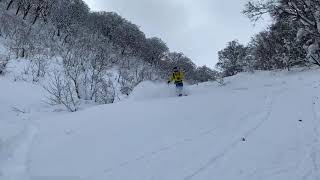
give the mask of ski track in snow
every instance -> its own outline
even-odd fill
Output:
[[[314,134],[312,146],[310,152],[310,156],[312,164],[313,169],[312,174],[314,174],[316,180],[320,180],[319,170],[320,170],[318,162],[319,157],[320,143],[319,138],[320,132],[319,134],[320,120],[320,115],[318,111],[317,110],[320,106],[318,105],[319,97],[314,96],[312,102],[313,121],[313,128]]]
[[[100,177],[100,176],[108,174],[113,172],[114,170],[128,166],[139,161],[149,159],[160,154],[161,153],[172,150],[173,149],[178,147],[179,146],[184,145],[188,143],[191,143],[198,140],[203,138],[206,136],[210,136],[214,134],[217,128],[215,128],[208,130],[204,131],[193,137],[189,138],[184,138],[183,140],[179,141],[176,142],[170,145],[164,146],[154,151],[132,158],[134,160],[130,160],[124,161],[115,166],[112,167],[104,170],[103,173],[98,173],[94,175],[83,178],[83,180],[89,180]]]
[[[151,152],[142,155],[135,158],[131,162],[130,160],[124,161],[113,167],[104,170],[103,173],[98,173],[94,175],[84,178],[84,180],[88,180],[100,177],[100,176],[108,174],[113,172],[114,170],[128,166],[142,160],[149,159],[164,152],[169,151],[176,147],[202,139],[205,136],[213,134],[217,128],[205,131],[196,136],[192,138],[186,138],[182,140],[167,146],[163,146],[163,147]],[[239,123],[246,121],[253,118],[258,117],[258,118],[262,116],[261,120],[255,125],[257,126],[252,127],[243,133],[243,137],[248,138],[262,126],[269,118],[272,112],[273,99],[270,97],[275,97],[283,93],[288,89],[285,88],[272,92],[270,96],[266,96],[264,105],[262,109],[258,109],[252,112],[246,113],[243,117],[239,118]],[[241,143],[239,136],[236,136],[235,140],[225,148],[221,152],[217,154],[202,166],[198,169],[192,173],[184,177],[183,180],[191,180],[212,166],[214,163],[222,158],[230,151]],[[283,169],[277,170],[272,174],[275,174],[287,171],[293,167]]]
[[[0,180],[29,180],[28,173],[28,169],[27,165],[28,161],[28,157],[29,149],[37,132],[37,128],[33,125],[29,124],[24,126],[24,130],[14,137],[9,139],[3,143],[0,147],[0,158],[3,168],[0,169]]]
[[[110,168],[104,170],[103,173],[98,173],[94,175],[83,178],[85,180],[89,180],[111,173],[116,170],[133,164],[139,161],[150,159],[164,152],[169,151],[179,146],[194,142],[202,139],[206,136],[210,136],[214,134],[214,132],[219,128],[212,128],[214,129],[207,130],[202,132],[195,136],[191,138],[186,138],[180,141],[178,141],[170,145],[164,146],[154,151],[132,158],[134,160],[127,160],[122,162],[117,165]],[[198,174],[202,171],[206,169],[208,167],[215,161],[221,158],[230,150],[238,144],[241,138],[237,138],[235,141],[219,154],[210,160],[204,167],[200,168],[197,172],[192,174],[187,177],[183,178],[185,180],[189,180],[194,176]],[[242,117],[241,117],[239,122],[242,122],[246,120],[251,117],[255,117],[261,114],[265,114],[258,109],[257,111],[247,113]],[[247,137],[261,126],[265,120],[263,120],[255,127],[249,130],[245,133],[246,137]],[[265,101],[266,105],[265,106],[269,108],[269,106],[271,106],[272,101],[268,96]]]
[[[281,90],[273,92],[271,95],[266,97],[265,103],[265,107],[257,113],[247,115],[240,119],[246,120],[249,118],[256,117],[260,115],[260,114],[264,116],[261,119],[257,124],[257,125],[245,132],[243,137],[247,138],[259,129],[269,118],[272,112],[273,105],[273,101],[272,97],[275,97],[286,91],[288,89],[281,89]],[[214,165],[215,162],[223,158],[228,153],[242,142],[238,139],[237,139],[217,155],[216,155],[211,158],[205,163],[195,171],[189,175],[188,175],[182,179],[185,180],[191,180],[205,171],[209,168]]]
[[[319,133],[320,123],[320,116],[319,109],[320,111],[319,101],[319,97],[317,96],[312,96],[310,99],[311,107],[310,105],[312,116],[311,122],[312,124],[313,136],[310,142],[305,146],[309,148],[307,149],[307,153],[304,158],[302,158],[297,168],[295,169],[304,168],[306,168],[301,166],[304,163],[310,164],[311,169],[305,169],[301,177],[302,180],[319,180],[320,178],[319,169],[320,171],[319,162],[320,141],[319,139],[320,131]],[[314,81],[313,83],[309,84],[308,85],[308,86],[312,86],[315,90],[318,89],[319,85],[319,81]],[[313,91],[309,93],[312,93],[313,95],[318,94],[316,91]]]

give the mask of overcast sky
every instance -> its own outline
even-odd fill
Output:
[[[133,23],[138,25],[145,34],[149,37],[158,36],[166,42],[171,51],[182,52],[189,57],[198,65],[206,65],[212,67],[218,62],[217,52],[225,47],[226,43],[237,38],[242,43],[248,42],[253,34],[265,28],[265,25],[259,24],[255,26],[241,13],[247,0],[85,0],[93,11],[112,11],[116,12]]]

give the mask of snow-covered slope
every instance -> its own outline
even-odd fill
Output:
[[[18,116],[28,116],[28,120],[22,120],[24,125],[16,137],[3,138],[0,148],[0,179],[27,180],[185,180],[255,180],[259,179],[282,180],[312,180],[319,179],[320,147],[319,138],[320,128],[320,85],[319,70],[310,70],[302,72],[258,72],[254,74],[242,74],[226,79],[226,85],[221,87],[216,83],[206,83],[188,87],[189,97],[174,97],[171,88],[164,84],[147,82],[139,86],[128,100],[116,104],[93,107],[76,113],[64,114],[50,112],[37,95],[26,96],[23,92],[24,83],[10,83],[6,80],[0,80],[0,87],[10,85],[16,87],[15,91],[7,90],[9,94],[0,93],[1,123],[9,123],[14,115],[10,109],[18,98],[23,97],[26,104],[21,104],[19,108],[29,107],[28,112]],[[37,91],[33,94],[43,94]],[[2,114],[7,114],[4,119]]]

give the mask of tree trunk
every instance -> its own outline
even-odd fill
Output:
[[[74,83],[75,87],[75,89],[77,96],[78,99],[81,99],[79,88],[79,86],[76,80],[74,79],[72,79]]]
[[[312,56],[310,57],[314,60],[314,64],[318,65],[319,66],[320,66],[320,62]]]
[[[18,15],[21,8],[21,4],[20,6],[19,4],[15,14]]]
[[[34,25],[38,19],[39,18],[39,14],[36,14],[36,15],[34,19],[32,24]]]
[[[40,16],[40,11],[41,9],[39,5],[36,9],[35,13],[35,17],[33,23],[32,22],[33,26],[37,21]]]
[[[23,47],[22,50],[21,57],[24,58],[25,56],[25,49]]]
[[[67,43],[67,39],[69,36],[70,35],[66,35],[63,41],[63,43]]]
[[[7,10],[9,10],[14,1],[15,0],[10,0],[9,4],[8,2]]]
[[[27,8],[26,8],[24,12],[23,19],[25,20],[30,11],[31,8],[31,4],[29,4]]]

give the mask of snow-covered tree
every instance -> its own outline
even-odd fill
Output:
[[[152,38],[148,38],[143,48],[143,58],[148,62],[152,64],[157,64],[157,62],[161,60],[169,50],[169,49],[165,43],[161,39],[154,37]]]
[[[218,52],[219,58],[219,62],[217,63],[217,67],[221,70],[223,71],[224,76],[232,76],[240,72],[244,71],[244,66],[245,58],[247,54],[247,48],[236,40],[229,42],[226,48]]]
[[[202,66],[197,68],[195,73],[197,77],[195,78],[200,82],[214,81],[217,80],[218,76],[219,73],[216,71],[211,69],[206,66]]]
[[[315,0],[266,0],[264,1],[250,1],[246,6],[244,13],[250,18],[254,20],[258,20],[262,15],[269,13],[274,20],[278,22],[283,22],[285,21],[290,22],[299,21],[299,26],[290,26],[297,31],[298,40],[302,41],[304,43],[304,47],[307,52],[307,59],[311,62],[320,65],[320,45],[319,47],[320,39],[320,5],[319,1]]]

